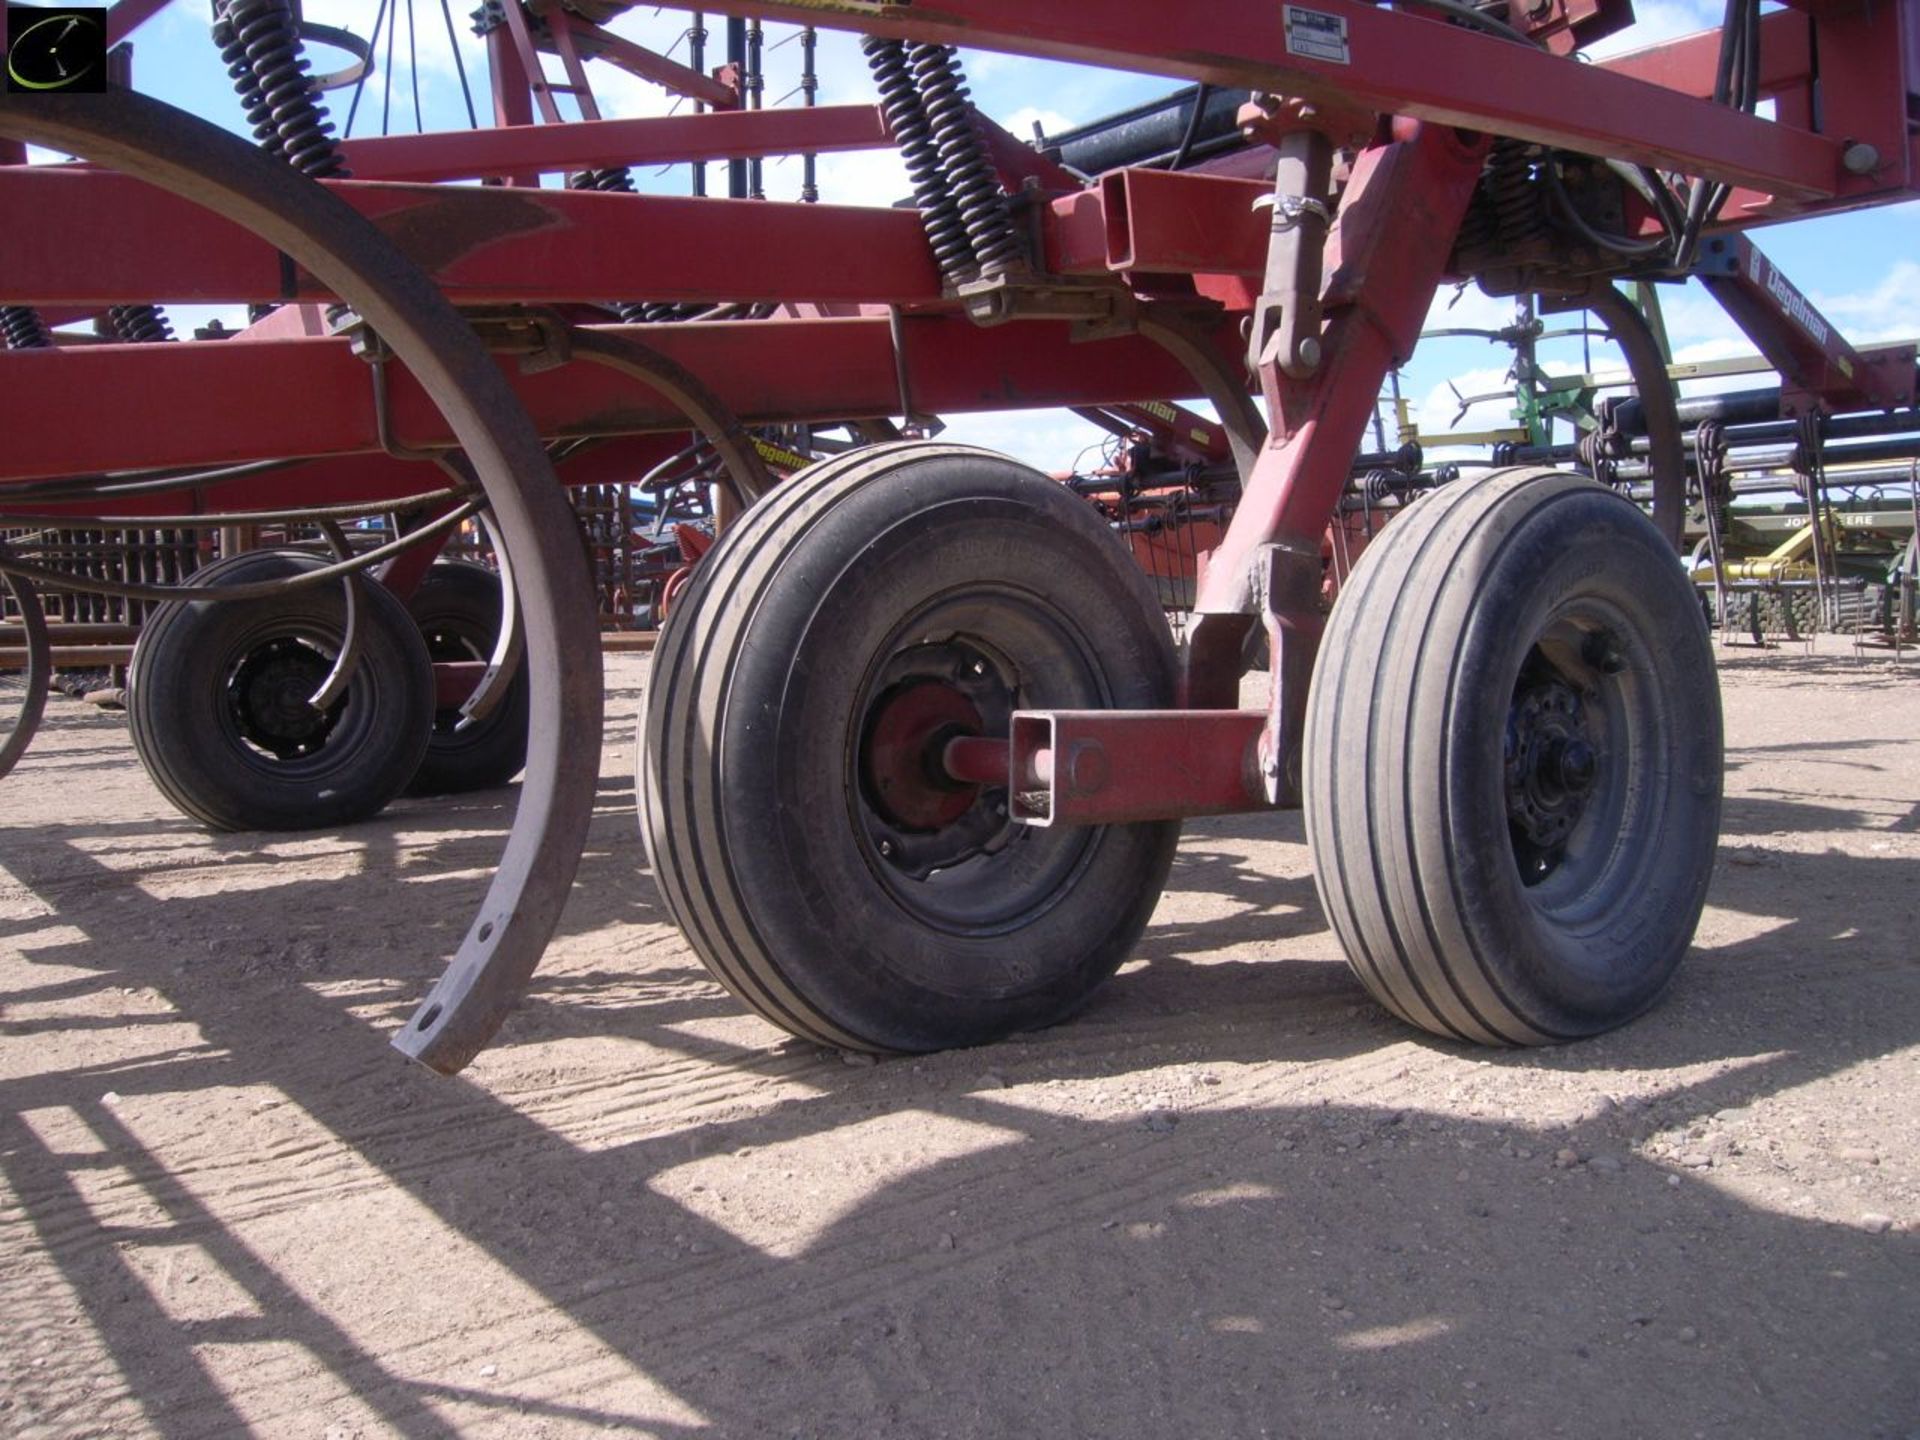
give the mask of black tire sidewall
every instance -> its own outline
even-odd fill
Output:
[[[128,708],[134,746],[164,794],[188,814],[222,830],[310,830],[352,823],[377,813],[398,794],[418,768],[432,720],[432,674],[424,642],[401,603],[380,585],[358,579],[363,647],[344,699],[349,710],[323,750],[296,765],[279,764],[255,753],[236,735],[225,711],[226,668],[236,655],[282,635],[318,633],[337,639],[345,630],[345,605],[340,583],[323,584],[257,600],[172,602],[157,609],[143,628],[130,669]],[[260,551],[230,557],[196,573],[195,584],[247,584],[301,574],[324,563],[302,552]]]
[[[1718,688],[1709,639],[1689,582],[1659,534],[1638,510],[1596,487],[1580,485],[1549,497],[1510,530],[1491,526],[1470,543],[1493,551],[1456,557],[1461,571],[1479,574],[1476,589],[1443,594],[1435,621],[1459,626],[1458,668],[1425,661],[1416,683],[1413,712],[1445,717],[1415,749],[1416,764],[1433,764],[1442,783],[1414,788],[1413,843],[1424,851],[1422,873],[1451,876],[1454,907],[1487,980],[1537,1029],[1560,1036],[1582,1035],[1621,1022],[1654,1003],[1687,950],[1711,877],[1719,817],[1722,763]],[[1655,720],[1650,733],[1637,736],[1628,804],[1637,807],[1618,870],[1609,872],[1600,921],[1567,926],[1535,904],[1514,861],[1502,786],[1501,741],[1520,663],[1546,625],[1568,602],[1597,600],[1627,620],[1635,707]]]
[[[406,788],[413,795],[457,794],[505,785],[525,767],[532,695],[525,663],[519,666],[499,702],[485,718],[457,731],[444,728],[446,713],[438,710],[423,760]],[[478,649],[482,658],[491,653],[502,617],[501,579],[496,572],[468,560],[438,560],[405,605],[423,635],[435,629],[449,629]]]
[[[1120,963],[1147,921],[1171,863],[1178,822],[1089,829],[1080,865],[1044,908],[1006,929],[975,937],[932,927],[900,906],[878,876],[854,826],[848,726],[870,670],[897,639],[902,620],[946,592],[990,583],[1030,595],[1079,636],[1104,693],[1074,698],[1092,708],[1157,708],[1170,702],[1174,668],[1170,640],[1146,584],[1091,511],[1027,468],[985,456],[931,456],[848,495],[819,518],[757,603],[739,644],[717,750],[721,822],[738,892],[750,898],[755,936],[795,990],[835,1022],[879,1047],[910,1050],[975,1042],[1058,1020]]]

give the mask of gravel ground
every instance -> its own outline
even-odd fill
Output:
[[[1416,1035],[1375,1008],[1349,976],[1319,915],[1297,814],[1196,821],[1138,956],[1075,1022],[987,1049],[872,1064],[785,1040],[710,984],[659,908],[633,823],[629,742],[645,659],[616,656],[601,810],[562,935],[499,1043],[457,1080],[411,1069],[385,1044],[458,939],[497,853],[513,791],[397,806],[379,821],[327,836],[210,836],[168,811],[132,757],[120,719],[68,701],[0,795],[0,1434],[49,1435],[937,1437],[1920,1436],[1920,661],[1820,651],[1727,652],[1728,802],[1720,867],[1696,949],[1663,1007],[1615,1036],[1550,1052],[1486,1053]]]

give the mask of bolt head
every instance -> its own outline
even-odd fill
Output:
[[[1558,757],[1558,779],[1562,788],[1569,794],[1577,796],[1584,795],[1591,790],[1597,775],[1597,756],[1590,745],[1580,740],[1570,740],[1560,747]]]
[[[1843,167],[1850,173],[1856,175],[1868,175],[1879,169],[1881,162],[1878,148],[1866,142],[1853,142],[1844,148],[1841,159]]]

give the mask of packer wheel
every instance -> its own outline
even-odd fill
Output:
[[[1370,547],[1335,606],[1315,667],[1305,739],[1306,823],[1321,901],[1358,977],[1386,1007],[1418,1027],[1453,1038],[1510,1045],[1562,1042],[1620,1025],[1652,1005],[1686,952],[1702,909],[1715,853],[1721,790],[1721,718],[1712,651],[1699,606],[1677,558],[1642,512],[1590,480],[1551,471],[1510,470],[1422,497]]]
[[[648,853],[667,904],[710,971],[750,1008],[800,1037],[853,1049],[916,1051],[980,1043],[1063,1019],[1115,970],[1140,935],[1165,881],[1178,835],[1177,821],[1088,828],[1036,828],[1009,822],[1005,789],[952,782],[938,761],[947,739],[966,734],[1003,737],[1017,708],[1154,708],[1170,703],[1175,668],[1169,632],[1146,580],[1091,509],[1044,476],[997,455],[948,444],[871,447],[821,463],[782,485],[727,531],[675,606],[661,636],[648,689],[637,786]]]

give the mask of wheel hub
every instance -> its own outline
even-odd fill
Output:
[[[1547,876],[1562,858],[1568,837],[1580,820],[1601,776],[1601,757],[1589,732],[1586,708],[1579,693],[1559,675],[1524,675],[1508,714],[1504,752],[1505,801],[1517,857],[1529,884]]]
[[[857,759],[863,826],[869,843],[883,864],[907,878],[922,879],[1002,845],[1008,825],[1005,790],[953,778],[944,765],[945,746],[956,737],[1005,735],[1011,708],[1012,688],[995,657],[957,639],[911,647],[888,661],[862,723]]]
[[[956,737],[981,735],[983,722],[977,708],[960,690],[937,679],[918,679],[897,686],[880,698],[864,750],[863,775],[876,810],[885,821],[906,830],[935,831],[958,820],[975,801],[980,787],[955,780],[947,774],[942,759],[946,743]]]
[[[249,654],[235,671],[228,685],[228,707],[241,734],[248,742],[282,760],[298,759],[323,746],[341,711],[340,703],[320,711],[309,702],[331,667],[323,655],[297,640],[285,638],[270,642]]]

